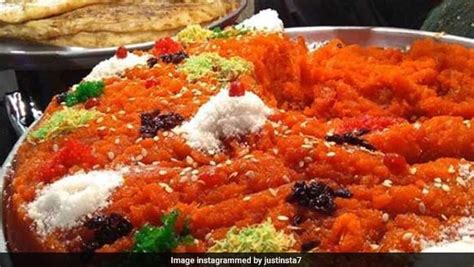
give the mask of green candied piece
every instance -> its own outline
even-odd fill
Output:
[[[132,251],[133,252],[145,253],[150,252],[170,252],[180,244],[191,244],[195,239],[189,234],[189,230],[186,224],[181,233],[176,233],[175,225],[179,215],[178,211],[175,210],[161,217],[163,225],[159,227],[145,225],[137,231],[134,237],[135,242]]]
[[[72,91],[67,94],[65,102],[68,107],[87,101],[89,98],[96,97],[100,96],[103,92],[105,85],[103,81],[84,81],[79,84],[74,91]]]
[[[185,60],[184,64],[178,66],[179,70],[187,74],[189,81],[194,81],[209,74],[215,74],[219,80],[225,81],[251,71],[252,67],[251,63],[239,57],[225,58],[214,52],[208,52],[193,56]]]
[[[88,122],[96,118],[102,114],[100,112],[92,110],[87,110],[68,108],[67,107],[62,110],[58,111],[54,113],[48,118],[43,121],[36,130],[33,131],[27,136],[30,141],[51,139],[63,133],[76,129],[76,128],[85,126]]]
[[[204,42],[211,38],[213,34],[213,32],[200,26],[199,24],[191,24],[193,25],[189,25],[182,30],[176,35],[176,39],[183,44],[187,45],[188,44]]]
[[[281,231],[277,231],[269,218],[265,222],[243,228],[239,230],[235,227],[232,227],[227,233],[225,238],[217,241],[213,246],[209,248],[208,252],[235,253],[243,252],[247,253],[251,253],[288,252],[295,243],[294,235],[289,235]]]
[[[224,39],[234,37],[242,36],[247,34],[250,32],[249,30],[244,28],[240,29],[233,27],[229,27],[225,29],[224,30],[219,27],[217,27],[212,30],[212,34],[211,38],[216,39]]]

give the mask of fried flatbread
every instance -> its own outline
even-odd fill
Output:
[[[56,38],[48,40],[47,43],[52,45],[63,46],[91,47],[111,47],[125,44],[140,43],[158,39],[173,35],[179,31],[179,28],[174,30],[156,31],[128,32],[92,32],[94,33],[86,32],[81,32],[77,34],[60,36]]]
[[[146,2],[134,3],[137,1],[91,5],[54,17],[17,24],[8,24],[0,25],[0,37],[22,39],[46,43],[55,43],[67,44],[67,40],[75,40],[74,45],[82,44],[83,35],[88,37],[84,44],[92,44],[93,32],[100,32],[97,38],[103,38],[105,31],[111,39],[112,33],[127,33],[122,36],[145,36],[147,32],[156,32],[176,30],[193,23],[206,23],[225,15],[236,6],[236,1],[215,1],[210,2],[202,0],[196,3],[180,3]],[[116,43],[113,41],[98,40],[94,43]],[[130,38],[129,41],[120,43],[130,43],[136,38]]]
[[[0,21],[11,23],[19,23],[30,20],[43,18],[60,14],[77,9],[78,8],[93,4],[109,2],[112,0],[4,0],[0,0]]]

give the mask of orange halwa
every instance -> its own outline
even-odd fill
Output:
[[[136,171],[126,175],[124,184],[114,192],[107,207],[100,214],[118,213],[128,219],[134,227],[132,233],[97,250],[106,252],[125,251],[132,249],[134,231],[145,224],[160,225],[162,215],[176,208],[188,220],[191,233],[197,240],[193,246],[180,246],[178,251],[206,251],[216,239],[221,239],[232,226],[242,227],[263,222],[269,217],[277,228],[295,236],[294,250],[299,251],[302,244],[316,239],[319,245],[313,251],[345,252],[350,251],[421,251],[421,240],[438,241],[443,228],[451,225],[461,218],[473,215],[474,179],[461,172],[460,165],[469,166],[474,158],[474,129],[471,125],[474,114],[474,50],[430,40],[418,40],[406,51],[391,48],[363,47],[334,40],[311,53],[302,38],[294,40],[280,34],[251,34],[235,38],[217,39],[185,48],[189,55],[205,52],[218,52],[222,57],[239,56],[253,64],[253,71],[238,78],[245,87],[256,94],[275,111],[258,133],[224,140],[225,146],[220,153],[213,155],[189,147],[184,138],[169,131],[159,131],[156,138],[140,138],[140,113],[158,110],[180,114],[187,120],[225,84],[209,76],[192,82],[172,64],[159,64],[153,67],[141,66],[127,70],[122,78],[106,78],[104,92],[94,109],[105,114],[104,118],[53,139],[37,143],[25,142],[20,148],[16,159],[15,172],[7,189],[9,196],[7,226],[10,249],[18,251],[78,251],[91,234],[83,227],[54,232],[45,239],[38,238],[23,207],[35,198],[36,190],[48,184],[38,176],[40,168],[69,140],[77,140],[91,149],[95,162],[89,166],[73,165],[66,172],[73,173],[81,170],[106,169],[121,166],[136,166]],[[310,210],[287,201],[294,183],[314,179],[335,188],[346,188],[353,194],[351,198],[335,198],[337,209],[331,215]],[[362,136],[374,149],[325,141],[328,135],[359,128],[369,131]],[[45,113],[50,114],[63,108],[53,100]],[[298,215],[304,220],[295,226],[293,220]],[[166,183],[173,190],[166,190],[160,183]],[[150,79],[155,81],[151,87],[145,86]]]

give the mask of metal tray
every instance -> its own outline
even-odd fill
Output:
[[[474,48],[474,39],[465,38],[461,37],[436,33],[413,30],[391,28],[349,27],[304,27],[302,28],[290,28],[286,29],[286,33],[290,36],[294,38],[301,36],[305,38],[308,43],[317,42],[321,42],[332,39],[337,38],[347,43],[353,43],[365,46],[374,45],[386,47],[405,48],[417,39],[430,38],[434,38],[441,42],[460,44],[466,47]],[[0,171],[0,189],[3,194],[5,177],[15,174],[12,166],[17,150],[26,137],[27,132],[22,135],[16,144],[5,161]],[[0,252],[7,251],[5,240],[3,233],[3,217],[0,221]],[[4,204],[0,203],[0,217],[3,214],[1,210]]]
[[[99,48],[64,47],[40,44],[18,40],[6,39],[0,40],[0,69],[31,70],[62,70],[89,69],[101,61],[113,55],[116,51],[116,47]],[[212,22],[208,25],[210,28],[217,27],[223,27],[234,23],[237,18],[247,5],[248,0],[239,0],[239,7],[225,16],[217,20]],[[149,49],[154,45],[154,41],[135,44],[126,45],[127,48],[132,50],[136,49],[145,50]]]

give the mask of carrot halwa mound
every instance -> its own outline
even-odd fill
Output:
[[[334,40],[314,52],[309,51],[303,39],[291,40],[287,35],[273,34],[249,34],[236,37],[212,39],[207,42],[188,46],[185,52],[191,57],[208,51],[225,58],[238,57],[250,64],[252,71],[242,73],[237,79],[245,88],[259,96],[274,112],[259,132],[223,140],[222,150],[214,155],[193,149],[187,143],[185,138],[170,131],[159,130],[154,138],[141,137],[141,113],[154,112],[160,114],[175,113],[188,120],[227,83],[215,76],[205,75],[194,82],[175,65],[159,62],[152,66],[138,66],[123,72],[123,78],[113,77],[104,80],[105,88],[93,110],[103,115],[70,132],[58,132],[53,138],[23,144],[18,153],[15,176],[11,185],[12,195],[10,209],[22,224],[32,224],[23,209],[24,205],[34,200],[37,190],[58,176],[84,170],[129,167],[123,185],[112,194],[109,206],[98,213],[123,215],[133,226],[133,232],[97,250],[107,252],[131,250],[135,243],[134,234],[144,226],[161,227],[163,216],[174,210],[179,211],[178,223],[181,229],[187,222],[191,235],[198,240],[194,245],[178,244],[176,251],[205,251],[211,247],[224,246],[226,235],[236,239],[240,229],[260,229],[262,223],[271,220],[275,232],[293,237],[289,250],[330,251],[340,252],[357,251],[420,251],[422,240],[438,240],[442,229],[460,218],[473,216],[473,174],[469,167],[474,158],[474,131],[471,125],[474,112],[474,50],[428,40],[417,41],[406,51],[391,48],[363,47]],[[344,190],[348,198],[334,196],[335,210],[331,213],[318,212],[288,201],[296,181],[324,183],[333,190]],[[70,241],[72,235],[67,231],[56,231],[43,242],[32,233],[23,234],[40,245],[25,250],[52,250],[60,243],[63,250],[76,251],[84,244]],[[70,164],[49,160],[70,142],[80,144],[84,151],[91,151],[90,157],[79,157]],[[72,230],[83,242],[91,237],[78,226]],[[62,109],[54,100],[46,111],[49,115]],[[85,104],[79,103],[76,108],[84,108]],[[45,171],[45,163],[52,165]]]

